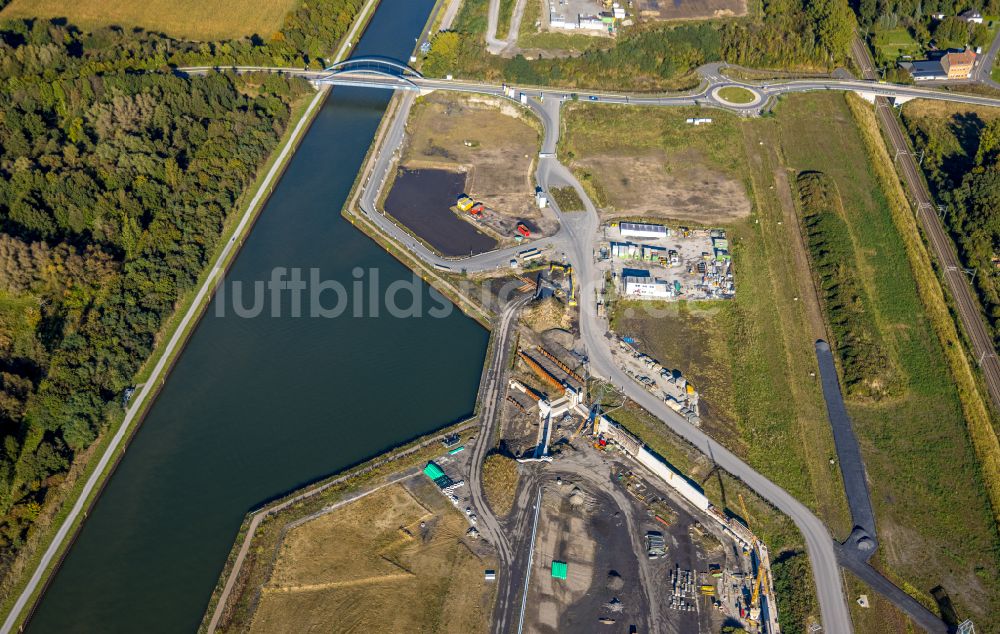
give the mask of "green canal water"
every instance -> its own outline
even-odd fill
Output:
[[[286,294],[281,317],[271,317],[269,307],[259,317],[217,316],[215,301],[202,320],[30,622],[30,632],[188,632],[196,629],[245,513],[272,498],[472,413],[487,341],[487,332],[456,310],[447,318],[354,317],[352,310],[337,318],[292,317]],[[228,279],[251,289],[254,280],[268,281],[274,267],[318,268],[323,279],[336,279],[350,289],[355,267],[378,270],[382,288],[395,280],[411,280],[411,273],[340,217],[340,211],[390,96],[383,91],[336,88],[317,117],[232,268]],[[383,0],[355,53],[407,59],[434,3],[430,0]],[[424,307],[440,306],[443,298],[420,285]]]

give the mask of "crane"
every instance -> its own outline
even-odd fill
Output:
[[[598,415],[600,415],[601,404],[607,388],[606,384],[602,385],[600,394],[594,401],[587,418],[583,419],[578,427],[568,440],[571,442],[581,433],[585,426],[592,426]]]
[[[747,511],[744,498],[740,492],[738,496],[745,521],[753,536],[753,546],[757,562],[757,574],[755,579],[750,602],[749,607],[748,621],[754,625],[758,624],[761,612],[760,603],[760,590],[765,578],[765,572],[763,566],[761,565],[762,559],[759,552],[759,542],[752,530],[750,523],[750,517]]]

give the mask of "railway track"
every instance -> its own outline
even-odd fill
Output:
[[[894,113],[893,107],[885,97],[876,97],[876,114],[891,143],[905,183],[917,205],[915,213],[922,225],[939,264],[942,268],[945,281],[953,298],[963,328],[969,339],[995,409],[1000,410],[1000,361],[970,281],[957,256],[955,248],[938,215],[932,197],[922,178],[907,137]],[[860,39],[856,37],[852,43],[852,54],[865,79],[877,79],[870,53]]]

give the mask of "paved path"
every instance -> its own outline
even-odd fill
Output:
[[[105,472],[125,438],[131,433],[146,400],[156,393],[169,371],[169,362],[186,339],[187,331],[197,320],[204,304],[211,296],[217,284],[221,283],[227,261],[242,245],[242,238],[249,228],[256,209],[269,194],[282,171],[284,164],[311,120],[312,115],[325,98],[327,90],[317,92],[293,130],[255,194],[247,206],[230,240],[224,247],[197,293],[194,300],[168,342],[152,372],[133,400],[122,423],[82,489],[76,501],[40,560],[23,591],[6,617],[0,630],[0,634],[6,634],[12,630],[46,575],[46,570],[55,562],[62,546],[74,531],[74,524],[85,510],[88,499],[102,481]],[[368,0],[334,57],[337,62],[345,58],[371,10],[380,0]]]
[[[853,573],[874,590],[890,601],[913,621],[918,626],[928,632],[935,634],[946,634],[949,630],[948,626],[938,617],[904,591],[889,581],[879,572],[844,548],[838,548],[838,558],[843,567]]]
[[[241,238],[248,228],[258,205],[266,197],[281,171],[285,162],[311,118],[312,113],[324,99],[326,92],[322,91],[317,93],[293,131],[255,195],[246,208],[230,241],[226,244],[182,319],[145,384],[136,396],[127,412],[123,421],[85,484],[73,506],[46,550],[30,579],[0,628],[0,634],[6,634],[12,631],[21,614],[42,582],[48,567],[56,561],[61,547],[74,531],[74,524],[87,507],[87,500],[100,484],[104,474],[125,438],[131,433],[146,400],[155,394],[165,379],[171,359],[184,342],[188,329],[196,322],[205,303],[211,296],[217,283],[221,282],[227,260],[241,245]]]
[[[827,341],[819,340],[814,344],[821,377],[822,387],[848,502],[854,527],[845,545],[844,552],[867,561],[874,553],[877,543],[875,518],[871,503],[863,458],[845,405],[831,348]]]
[[[560,221],[560,232],[549,241],[553,250],[561,250],[575,269],[580,287],[580,322],[581,336],[590,359],[590,373],[607,379],[624,390],[627,395],[701,450],[721,467],[737,477],[791,518],[803,534],[813,569],[825,630],[834,634],[850,632],[852,627],[844,596],[832,538],[824,524],[801,503],[683,418],[659,399],[628,377],[613,361],[607,336],[607,324],[596,317],[596,290],[604,285],[593,264],[593,246],[599,224],[597,210],[573,174],[555,158],[554,151],[558,140],[560,100],[548,98],[543,101],[531,99],[528,105],[541,119],[545,128],[542,151],[536,172],[536,182],[547,192],[555,187],[572,186],[585,204],[586,212],[564,215],[553,202],[553,208]],[[366,183],[360,211],[393,238],[422,259],[438,266],[446,265],[473,272],[496,267],[494,255],[486,254],[456,261],[445,260],[414,243],[412,237],[373,208],[378,191],[391,164],[391,156],[402,140],[406,109],[400,108],[397,120],[391,122],[374,174]]]
[[[249,550],[251,544],[261,521],[270,515],[277,513],[291,505],[348,479],[355,474],[349,474],[271,507],[254,512],[239,551],[215,607],[207,629],[208,634],[213,634],[217,628]],[[319,516],[327,514],[345,505],[363,498],[384,488],[413,477],[419,473],[419,469],[409,469],[393,476],[380,485],[353,494],[308,516],[289,524],[288,528],[293,528]]]

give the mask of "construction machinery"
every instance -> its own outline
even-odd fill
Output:
[[[765,577],[766,573],[762,564],[762,558],[760,554],[760,543],[754,534],[753,541],[753,554],[756,561],[756,565],[757,569],[748,610],[747,617],[748,623],[752,626],[759,627],[761,614],[760,592],[762,586],[766,581]],[[750,524],[750,518],[746,508],[745,501],[741,493],[738,496],[743,514],[744,519],[752,534],[752,528]]]
[[[466,196],[461,196],[458,200],[456,204],[459,210],[464,211],[462,212],[469,211],[473,207],[474,203],[473,199]]]
[[[568,442],[572,443],[585,427],[592,427],[600,408],[599,401],[592,406],[587,418],[581,420],[579,425],[569,439]]]

